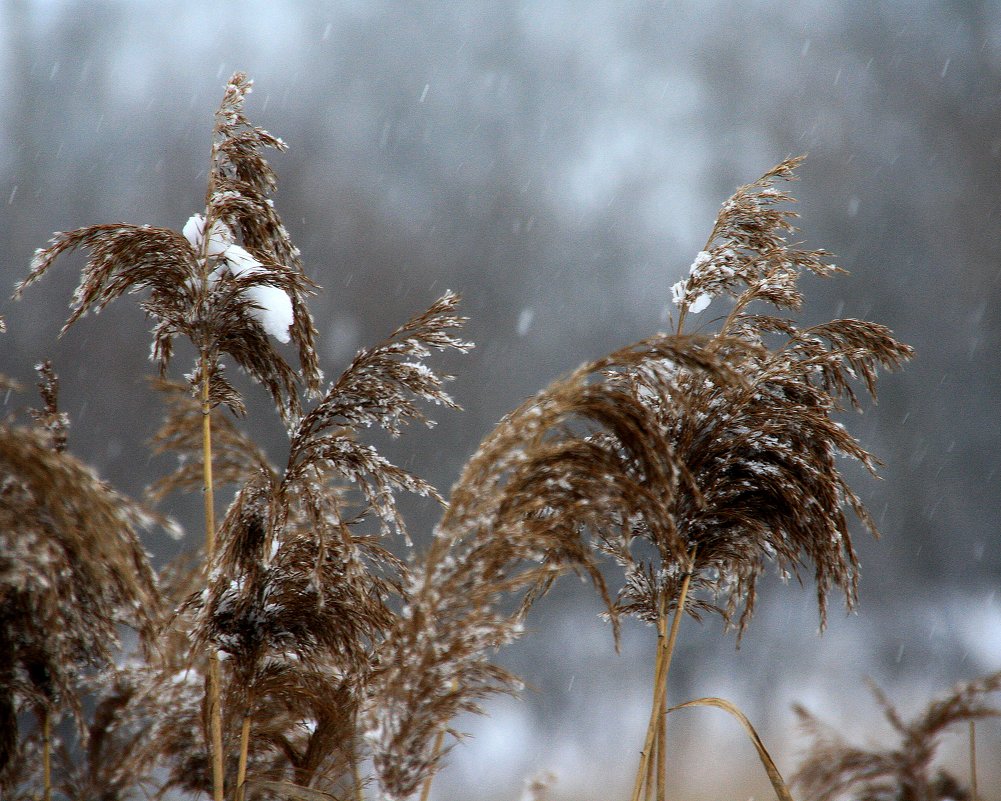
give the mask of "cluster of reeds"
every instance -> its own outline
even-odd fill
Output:
[[[813,573],[822,624],[830,589],[854,604],[859,576],[847,514],[875,527],[837,465],[842,456],[874,469],[877,462],[834,418],[844,405],[857,406],[855,383],[874,396],[877,370],[898,367],[911,353],[881,325],[850,319],[802,329],[788,314],[801,306],[800,273],[832,274],[824,253],[792,246],[791,198],[775,185],[792,177],[797,160],[787,160],[725,202],[707,244],[673,294],[679,311],[676,331],[654,335],[570,372],[505,416],[470,459],[447,502],[423,479],[391,463],[363,438],[371,426],[397,437],[408,422],[428,422],[420,404],[455,405],[426,359],[435,351],[467,349],[452,292],[357,357],[324,389],[307,298],[316,291],[270,199],[277,180],[262,151],[285,145],[244,117],[249,80],[236,73],[216,115],[206,205],[180,231],[124,224],[99,225],[57,235],[36,257],[17,294],[41,277],[62,254],[80,247],[89,254],[66,327],[126,293],[142,292],[167,413],[153,449],[179,455],[179,468],[150,487],[149,502],[161,503],[176,491],[203,493],[205,546],[199,558],[168,568],[156,582],[135,531],[166,522],[116,494],[65,452],[67,421],[57,410],[54,375],[43,370],[43,408],[29,427],[4,423],[0,448],[4,471],[0,568],[0,725],[0,772],[12,799],[32,793],[39,764],[49,798],[50,717],[68,708],[79,721],[80,746],[60,751],[62,795],[114,799],[173,791],[224,798],[364,798],[372,781],[391,799],[427,794],[456,715],[493,693],[515,691],[519,680],[492,662],[496,650],[519,636],[530,607],[567,571],[588,577],[604,601],[616,640],[622,615],[653,623],[659,636],[650,719],[633,797],[664,797],[666,686],[681,616],[716,613],[742,634],[754,610],[757,581],[769,562],[787,574]],[[275,466],[239,426],[247,406],[224,372],[230,360],[265,388],[288,432],[287,460]],[[414,549],[395,498],[400,491],[433,497],[445,508],[428,548]],[[178,335],[192,342],[197,358],[184,383],[166,379]],[[136,627],[150,647],[126,659],[111,650],[118,622]],[[687,334],[683,323],[724,297],[719,323]],[[18,712],[31,709],[41,722],[42,748],[17,733]],[[216,489],[234,493],[221,522],[216,521]],[[789,793],[760,746],[780,798]],[[93,697],[93,715],[85,716],[77,699],[84,690]],[[277,341],[297,348],[297,365],[288,363]],[[723,699],[699,699],[734,711]]]
[[[754,609],[756,582],[769,561],[794,576],[811,567],[823,626],[829,589],[838,587],[850,607],[856,599],[858,570],[846,513],[852,511],[875,533],[874,523],[840,472],[838,458],[850,457],[873,471],[877,462],[834,418],[844,401],[857,407],[853,378],[874,395],[877,369],[898,367],[911,353],[883,325],[848,319],[802,329],[790,318],[760,311],[762,305],[793,312],[803,303],[797,283],[803,270],[823,276],[836,272],[822,251],[799,250],[788,243],[794,215],[783,207],[792,199],[774,184],[792,176],[797,160],[788,160],[725,202],[706,246],[672,294],[679,308],[677,331],[652,337],[584,366],[537,394],[500,422],[468,464],[454,491],[422,574],[419,621],[436,620],[433,637],[415,626],[409,638],[415,645],[390,678],[406,720],[379,729],[398,740],[387,763],[395,773],[412,760],[415,775],[431,762],[431,732],[451,716],[465,697],[448,687],[456,665],[439,657],[441,675],[431,687],[423,683],[443,640],[448,653],[478,654],[515,636],[517,620],[497,616],[495,590],[523,589],[523,610],[567,568],[588,574],[604,598],[615,630],[620,615],[632,615],[656,625],[659,640],[650,720],[632,798],[664,796],[664,724],[667,676],[682,613],[715,612],[742,634]],[[684,321],[721,295],[731,299],[714,333],[685,334]],[[608,555],[623,569],[621,587],[613,601],[598,565]],[[788,793],[765,753],[761,753],[779,793]],[[467,600],[454,611],[454,594]],[[723,699],[702,699],[727,708]],[[404,796],[414,780],[400,785]],[[486,667],[470,660],[469,669]]]
[[[825,725],[800,705],[795,708],[803,731],[810,739],[811,745],[792,780],[806,798],[822,801],[978,801],[975,732],[975,722],[1001,716],[1001,708],[990,701],[990,696],[1001,691],[1001,671],[958,685],[942,698],[933,701],[911,720],[906,721],[876,684],[870,684],[873,695],[898,739],[894,746],[869,748],[852,745],[830,726]],[[942,736],[950,729],[963,722],[969,726],[970,782],[966,784],[945,770],[935,768],[935,758]]]

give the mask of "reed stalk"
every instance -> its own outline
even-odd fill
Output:
[[[653,747],[656,759],[648,761],[645,798],[648,801],[663,799],[666,769],[666,753],[664,747],[664,742],[666,735],[666,715],[661,715]],[[663,677],[663,661],[664,649],[668,635],[666,626],[667,612],[666,595],[662,600],[657,622],[658,634],[654,676],[654,694],[652,703],[655,703],[657,689]]]
[[[444,741],[445,733],[445,728],[439,730],[434,743],[433,754],[433,761],[436,762],[441,753]],[[422,786],[420,801],[427,801],[430,795],[430,791],[435,773],[432,771],[425,780]]]
[[[201,395],[203,458],[203,486],[206,564],[210,566],[214,558],[216,545],[212,462],[210,376],[208,355],[203,351],[201,358]],[[206,688],[210,735],[210,747],[212,767],[213,801],[224,801],[224,779],[221,706],[220,699],[220,666],[217,649],[210,647],[208,680]]]
[[[357,751],[356,747],[352,747],[352,773],[353,785],[354,801],[364,801],[364,795],[363,784]]]
[[[659,721],[656,744],[656,764],[657,768],[656,777],[656,797],[657,801],[666,801],[666,710],[662,710]]]
[[[654,794],[656,785],[654,772],[656,768],[656,760],[648,760],[645,780],[644,801],[655,801]],[[656,738],[653,746],[655,752],[659,753],[660,738],[658,732],[658,737]]]
[[[640,801],[643,786],[655,741],[662,722],[668,675],[686,601],[692,573],[690,568],[684,576],[672,622],[669,636],[664,644],[658,649],[657,668],[655,672],[655,687],[654,698],[644,744],[640,757],[640,762],[636,775],[631,801]],[[689,565],[694,565],[696,550],[694,546],[689,556]]]
[[[242,720],[239,759],[237,777],[237,785],[235,795],[236,801],[244,801],[251,723],[252,717],[249,702]]]

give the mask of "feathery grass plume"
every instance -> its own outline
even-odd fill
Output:
[[[683,588],[713,599],[711,607],[738,631],[738,643],[754,611],[757,581],[769,561],[775,562],[783,575],[796,575],[812,561],[821,626],[826,624],[827,596],[832,587],[840,588],[850,609],[857,598],[858,562],[851,541],[846,513],[848,509],[875,535],[874,522],[839,470],[838,456],[855,459],[874,474],[878,461],[833,419],[845,398],[851,407],[861,408],[851,382],[860,379],[875,400],[877,370],[897,368],[913,354],[878,323],[847,319],[802,329],[789,317],[753,311],[761,302],[783,312],[798,311],[804,299],[797,282],[804,271],[824,277],[840,272],[823,250],[803,250],[789,243],[796,214],[780,207],[794,199],[774,186],[777,180],[792,180],[800,159],[788,159],[725,201],[705,247],[694,260],[688,277],[671,288],[674,301],[680,310],[677,331],[682,332],[686,316],[704,311],[720,294],[732,298],[732,306],[706,347],[731,361],[745,382],[737,389],[709,386],[697,377],[687,379],[685,412],[668,397],[656,398],[669,438],[698,488],[698,503],[682,493],[673,511],[695,557],[690,573],[668,570],[659,583],[655,565],[632,562],[628,553],[618,555],[628,578],[620,599],[625,609],[657,623],[662,633],[668,608],[686,607]],[[658,652],[657,689],[643,759],[649,758],[650,742],[662,704],[671,650]],[[633,798],[637,798],[643,780],[638,773]],[[697,602],[686,606],[694,615]]]
[[[122,801],[152,797],[155,782],[146,767],[142,745],[149,733],[150,715],[136,715],[136,699],[140,689],[136,681],[140,661],[122,668],[113,667],[103,670],[86,683],[87,696],[94,709],[87,717],[83,739],[73,749],[62,743],[56,753],[60,779],[57,785],[60,793],[68,801]]]
[[[642,520],[668,547],[678,539],[668,508],[673,487],[688,481],[639,396],[628,393],[623,376],[630,375],[654,388],[672,380],[677,364],[724,383],[740,379],[692,338],[661,336],[645,340],[585,366],[536,395],[503,419],[465,466],[423,566],[416,568],[408,603],[386,645],[375,681],[377,688],[367,718],[376,771],[383,790],[395,798],[406,798],[439,764],[442,754],[435,746],[438,734],[459,711],[478,711],[477,701],[493,693],[514,691],[520,686],[514,676],[490,663],[490,653],[519,636],[524,612],[564,570],[573,570],[589,576],[615,614],[588,535],[600,542],[616,542]],[[509,600],[521,597],[521,609],[512,613]]]
[[[138,762],[137,775],[156,776],[154,799],[176,789],[192,794],[203,793],[211,795],[213,789],[205,692],[209,671],[208,655],[191,648],[191,617],[182,606],[184,601],[204,586],[204,568],[200,561],[188,554],[168,564],[160,571],[159,580],[167,606],[175,610],[172,619],[161,631],[153,658],[128,662],[119,672],[120,680],[135,691],[116,721],[117,727],[126,726],[134,732],[133,748]]]
[[[265,147],[283,151],[288,148],[282,140],[251,124],[242,111],[246,96],[251,91],[252,83],[243,72],[231,77],[224,99],[216,116],[209,192],[207,196],[207,221],[217,220],[240,234],[246,248],[267,268],[282,265],[296,276],[293,291],[279,283],[271,285],[286,292],[292,308],[292,322],[288,332],[298,347],[301,373],[311,395],[319,392],[322,378],[314,345],[316,333],[305,301],[315,286],[304,276],[298,248],[294,246],[269,196],[276,190],[276,174],[260,153]],[[250,273],[254,268],[244,260],[245,272]],[[259,295],[260,300],[268,301],[267,295]],[[239,269],[231,265],[234,274]]]
[[[833,586],[841,589],[850,608],[856,599],[858,563],[851,542],[845,510],[849,509],[875,534],[875,524],[838,469],[837,456],[853,458],[874,473],[878,462],[832,417],[842,409],[840,398],[861,408],[851,385],[858,378],[875,400],[877,369],[896,369],[913,354],[911,348],[896,341],[885,326],[849,318],[803,329],[789,318],[751,312],[751,305],[760,301],[784,311],[798,311],[804,299],[797,284],[803,270],[825,277],[842,270],[826,263],[826,252],[802,250],[788,244],[796,214],[776,207],[794,199],[774,186],[776,179],[792,180],[800,159],[788,159],[725,201],[705,249],[695,258],[689,278],[672,289],[683,318],[722,293],[733,297],[733,306],[706,348],[730,361],[744,380],[738,388],[710,386],[696,377],[689,378],[685,392],[688,402],[681,414],[671,397],[656,398],[669,438],[694,479],[701,502],[696,503],[681,495],[674,514],[689,543],[698,548],[692,587],[726,599],[719,612],[742,633],[754,609],[756,581],[769,559],[784,573],[797,573],[807,560],[813,564],[822,627],[826,621],[826,595]],[[651,616],[657,607],[651,592],[627,592],[627,599]],[[672,596],[677,586],[665,588]]]
[[[53,449],[59,452],[65,451],[68,439],[69,419],[65,412],[58,411],[58,378],[53,370],[51,362],[47,360],[35,366],[41,380],[37,385],[44,404],[44,408],[39,410],[33,409],[28,411],[35,422],[36,426],[47,431],[51,439]]]
[[[318,389],[320,377],[314,345],[315,329],[305,299],[315,291],[315,284],[304,274],[299,257],[268,196],[276,187],[275,174],[260,152],[267,147],[283,150],[285,145],[262,129],[251,126],[241,110],[252,83],[240,72],[232,77],[216,117],[205,215],[194,215],[181,232],[151,226],[120,223],[91,226],[55,235],[47,248],[36,250],[29,276],[17,285],[14,297],[20,297],[26,287],[40,278],[60,255],[82,247],[89,256],[71,303],[73,309],[63,331],[92,309],[95,313],[125,293],[149,291],[140,305],[154,322],[151,358],[158,363],[161,375],[167,372],[176,335],[186,336],[195,346],[200,356],[189,381],[198,388],[207,369],[213,404],[224,402],[239,414],[244,409],[239,394],[224,377],[220,358],[224,353],[267,389],[284,418],[291,421],[300,411],[296,387],[300,375],[311,393]],[[293,369],[272,344],[271,337],[287,342],[291,338],[299,350],[299,372]]]
[[[203,420],[203,483],[207,558],[213,558],[216,538],[211,453],[211,408],[223,402],[239,415],[245,410],[241,397],[223,375],[222,355],[228,355],[270,394],[283,421],[291,427],[301,412],[297,385],[303,381],[309,394],[317,393],[320,377],[314,345],[315,329],[305,300],[316,288],[304,274],[299,256],[268,197],[276,188],[275,174],[261,153],[265,148],[284,149],[283,142],[248,122],[242,108],[252,83],[240,72],[230,80],[215,120],[205,213],[191,216],[180,233],[164,228],[124,224],[98,225],[56,234],[48,247],[36,251],[29,276],[16,287],[15,297],[44,274],[61,254],[83,247],[89,256],[71,304],[73,310],[62,331],[92,309],[96,312],[124,293],[149,292],[140,305],[154,321],[151,358],[158,362],[161,376],[167,372],[176,335],[187,336],[197,351],[196,367],[188,377],[193,393],[201,397]],[[223,801],[217,659],[210,654],[210,679],[207,691],[215,755],[213,796]],[[270,340],[295,343],[299,353],[299,370],[292,369]]]
[[[772,184],[791,177],[798,160],[787,160],[725,202],[707,244],[673,294],[681,312],[677,334],[656,336],[585,367],[540,393],[502,421],[469,462],[455,488],[426,565],[416,573],[412,603],[393,638],[395,654],[379,678],[382,695],[368,716],[380,780],[389,794],[405,798],[436,765],[435,735],[459,710],[475,708],[476,698],[514,686],[513,678],[489,665],[486,653],[517,636],[519,619],[499,612],[499,599],[520,590],[526,607],[566,568],[585,572],[607,600],[597,560],[600,552],[610,554],[624,569],[624,583],[609,610],[613,624],[621,613],[656,623],[667,643],[665,618],[676,606],[693,615],[712,610],[742,633],[754,611],[756,583],[769,560],[793,575],[812,562],[822,625],[829,590],[839,587],[851,607],[857,592],[857,564],[845,513],[849,508],[874,532],[873,522],[840,473],[836,457],[847,456],[874,470],[877,462],[833,418],[843,397],[858,405],[849,382],[858,375],[873,395],[877,369],[897,367],[912,354],[881,325],[845,319],[802,330],[787,318],[750,312],[755,300],[789,311],[803,302],[796,283],[803,269],[824,276],[836,272],[823,251],[799,250],[788,243],[794,215],[777,206],[792,199]],[[703,311],[719,294],[733,297],[733,307],[716,333],[692,337],[681,334],[685,316]],[[658,684],[667,681],[658,657]]]
[[[454,314],[459,297],[449,292],[373,348],[360,351],[340,377],[293,427],[287,464],[281,473],[244,445],[235,428],[222,429],[223,478],[243,481],[222,523],[207,590],[193,593],[186,604],[193,638],[225,653],[226,707],[230,711],[229,738],[237,725],[245,742],[253,724],[253,745],[237,769],[238,784],[249,770],[257,781],[324,782],[329,788],[343,783],[357,763],[355,712],[371,672],[375,646],[393,626],[392,599],[401,597],[408,579],[407,566],[382,545],[381,539],[396,532],[408,543],[405,522],[396,505],[395,492],[405,490],[442,500],[432,485],[383,458],[374,447],[359,441],[359,432],[376,424],[396,437],[411,420],[433,425],[418,405],[418,400],[458,408],[444,389],[445,379],[424,364],[431,351],[470,348],[453,333],[465,321]],[[202,421],[194,405],[175,392],[169,416],[156,441],[159,448],[178,449],[191,457],[157,491],[194,484],[199,443],[196,432]],[[308,732],[301,725],[305,713],[315,726]],[[363,524],[373,520],[378,533],[366,533]]]
[[[932,702],[911,720],[905,721],[879,688],[870,682],[870,687],[885,717],[899,738],[896,746],[867,748],[853,746],[829,726],[825,725],[800,705],[794,707],[801,729],[813,741],[792,780],[804,797],[820,801],[971,801],[969,789],[961,782],[944,770],[934,770],[934,759],[941,737],[955,724],[1001,716],[1001,707],[990,701],[989,696],[1001,691],[1001,671],[955,686],[950,693]]]
[[[45,410],[34,412],[37,424],[29,428],[6,421],[0,424],[0,602],[0,732],[0,779],[16,748],[18,706],[34,708],[46,728],[52,716],[67,710],[83,725],[77,680],[83,671],[108,664],[119,641],[117,627],[123,623],[135,629],[144,645],[152,640],[160,615],[160,597],[151,567],[136,532],[160,526],[173,533],[171,524],[117,493],[65,450],[67,422],[56,406],[56,377],[47,363],[40,366]]]
[[[161,379],[152,379],[152,386],[161,393],[167,410],[163,423],[148,444],[152,453],[158,456],[172,454],[178,459],[175,469],[155,480],[146,490],[146,498],[153,503],[160,504],[172,493],[193,493],[201,490],[203,485],[203,414],[201,402],[193,397],[185,384]],[[219,405],[210,411],[213,440],[212,467],[213,484],[217,488],[225,485],[242,486],[262,470],[267,471],[272,469],[267,455],[236,423]]]

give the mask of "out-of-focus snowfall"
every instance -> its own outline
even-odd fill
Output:
[[[446,361],[463,413],[442,413],[435,431],[413,431],[388,446],[393,456],[446,490],[484,433],[527,395],[581,362],[666,327],[673,286],[702,249],[721,200],[789,154],[809,154],[795,187],[805,242],[832,251],[851,276],[806,282],[806,319],[862,317],[886,324],[918,354],[903,373],[884,377],[878,406],[844,421],[887,464],[878,483],[859,473],[854,481],[884,532],[880,543],[857,533],[863,568],[860,612],[848,618],[836,610],[821,637],[812,590],[770,581],[739,651],[714,623],[684,623],[670,691],[673,702],[714,694],[736,702],[760,729],[783,771],[792,772],[800,739],[790,705],[798,701],[863,743],[887,733],[861,680],[872,675],[909,712],[955,682],[1001,668],[1001,503],[1001,357],[1001,9],[993,3],[655,2],[648,0],[241,2],[91,0],[4,0],[0,8],[0,224],[3,280],[11,290],[51,231],[116,220],[180,228],[202,201],[212,118],[229,74],[243,69],[256,81],[247,114],[291,146],[272,160],[280,179],[277,206],[323,292],[314,300],[324,373],[335,376],[359,346],[373,342],[449,288],[462,293],[475,352]],[[502,656],[531,686],[522,699],[493,701],[489,718],[464,720],[475,737],[456,749],[432,793],[436,799],[517,799],[527,777],[553,772],[553,797],[584,800],[622,796],[634,767],[649,704],[653,631],[627,624],[618,655],[589,588],[569,580],[530,617],[531,635]],[[118,304],[56,341],[76,275],[71,260],[22,302],[0,306],[10,331],[0,338],[0,371],[32,385],[32,364],[50,356],[62,380],[62,405],[72,418],[71,448],[120,489],[135,495],[165,468],[143,446],[161,421],[149,377],[147,324],[134,304]],[[671,717],[672,784],[695,798],[767,797],[768,783],[741,731],[718,710],[690,710]],[[998,726],[982,726],[981,787],[986,799],[1000,797]],[[183,542],[149,542],[159,562],[200,541],[197,497],[179,512],[193,530]],[[281,454],[283,432],[262,398],[250,422],[272,453]],[[414,531],[431,531],[435,509],[414,504]],[[965,760],[959,735],[945,750]]]

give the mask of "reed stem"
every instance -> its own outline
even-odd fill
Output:
[[[667,713],[666,709],[662,709],[659,718],[656,745],[656,765],[657,769],[656,776],[656,797],[657,801],[666,801],[666,725]]]
[[[656,767],[655,760],[650,759],[647,763],[647,768],[645,778],[644,801],[655,801],[654,794],[656,785],[654,772]],[[653,746],[655,752],[659,751],[659,732],[658,736],[655,740]]]
[[[251,722],[252,717],[250,708],[248,704],[242,720],[239,758],[237,776],[237,786],[235,796],[236,801],[244,801],[248,759]]]
[[[352,747],[352,774],[354,786],[354,801],[364,801],[364,794],[362,778],[356,748]]]
[[[690,569],[684,576],[672,622],[670,633],[665,644],[658,651],[658,668],[655,672],[656,681],[654,699],[644,743],[630,801],[640,801],[645,777],[660,723],[659,722],[664,710],[668,674],[687,597],[692,573]],[[694,563],[696,549],[694,546],[689,556],[690,565]]]
[[[203,445],[203,483],[206,559],[209,563],[215,554],[215,529],[213,475],[211,433],[211,408],[209,374],[209,362],[207,354],[203,353],[201,357],[202,380],[201,385],[201,408],[203,419],[202,425]]]
[[[209,362],[207,353],[203,351],[201,355],[201,399],[203,446],[203,489],[205,532],[206,565],[210,566],[214,559],[216,546],[211,434],[211,408]],[[224,801],[224,779],[221,708],[220,699],[220,667],[218,653],[212,646],[209,653],[209,665],[207,695],[207,710],[209,719],[213,790],[213,801]]]
[[[970,763],[971,801],[979,801],[977,782],[976,747],[975,726],[975,720],[969,720],[969,743]]]
[[[645,795],[646,801],[652,801],[663,798],[663,785],[664,781],[662,773],[666,759],[665,755],[664,742],[666,734],[666,715],[664,715],[658,725],[653,747],[656,760],[648,759],[648,766],[646,776],[646,788]],[[663,679],[664,649],[667,637],[667,598],[663,595],[657,621],[658,637],[654,676],[654,692],[651,704],[656,703],[656,696],[657,688]],[[655,768],[657,772],[655,777]]]
[[[433,758],[435,762],[440,755],[443,746],[445,734],[445,730],[443,727],[438,733],[435,740],[433,752]],[[430,791],[434,776],[433,770],[425,780],[422,786],[420,801],[428,801]]]

